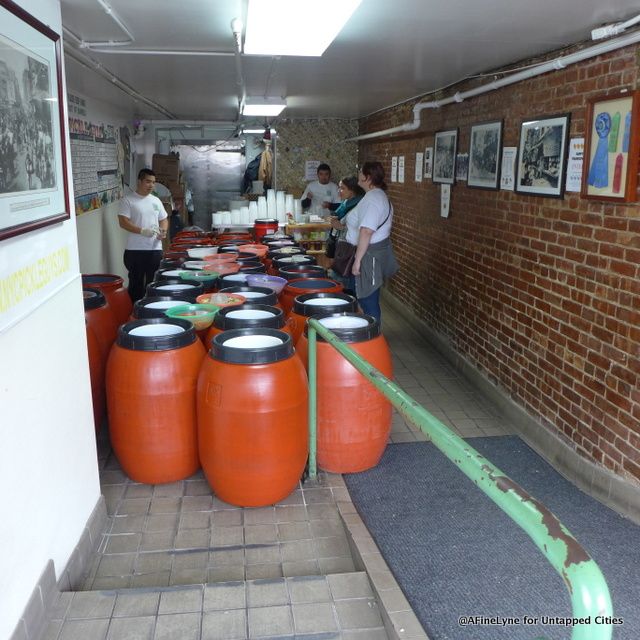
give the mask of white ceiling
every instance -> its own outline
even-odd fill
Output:
[[[365,0],[321,58],[242,56],[242,71],[248,96],[285,96],[289,105],[281,116],[289,118],[329,117],[356,118],[477,74],[591,38],[590,29],[601,25],[621,21],[640,13],[640,0]],[[245,17],[246,0],[101,0],[108,3],[136,39],[132,45],[111,49],[118,54],[82,50],[114,75],[180,119],[233,121],[237,116],[236,70],[230,21],[235,17]],[[85,41],[124,40],[126,36],[97,0],[61,0],[64,26]],[[141,101],[136,101],[67,55],[66,64],[68,85],[77,91],[133,110],[140,118],[165,119],[161,113]],[[230,54],[217,56],[126,54],[127,49],[212,51]],[[309,28],[313,29],[313,13],[322,10],[323,0],[313,0],[309,16]]]

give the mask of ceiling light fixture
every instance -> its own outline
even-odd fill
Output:
[[[360,4],[362,0],[324,0],[320,3],[316,0],[249,0],[244,48],[244,54],[295,56],[321,56],[342,29],[355,10]]]
[[[279,115],[287,106],[285,98],[255,98],[247,97],[244,103],[242,113],[245,116],[257,116],[274,117]]]
[[[265,128],[245,128],[247,129],[243,129],[243,133],[248,134],[264,134],[265,130]],[[272,128],[270,130],[272,134],[276,132],[276,130]]]

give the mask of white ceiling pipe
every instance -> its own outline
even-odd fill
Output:
[[[562,69],[569,65],[621,48],[640,42],[640,30],[622,37],[600,43],[568,55],[559,57],[531,68],[504,77],[500,79],[462,93],[458,92],[447,98],[435,101],[417,103],[413,109],[414,118],[412,122],[383,130],[348,138],[347,141],[354,141],[365,140],[419,129],[421,125],[420,113],[425,109],[438,108],[486,93],[555,70]]]
[[[242,21],[238,18],[234,18],[230,24],[234,42],[234,52],[236,72],[236,84],[238,95],[238,114],[236,119],[239,123],[246,100],[246,89],[242,69],[241,55],[242,53],[242,32],[243,26]]]
[[[93,52],[113,54],[138,55],[162,55],[185,56],[207,56],[232,57],[236,53],[229,51],[210,51],[192,50],[138,49],[115,49],[96,47],[93,46],[89,47],[85,47]]]
[[[97,0],[97,1],[106,13],[118,26],[127,36],[127,40],[120,40],[116,41],[112,40],[106,41],[81,41],[81,48],[86,48],[91,49],[96,46],[101,47],[112,47],[125,46],[134,43],[134,36],[109,4],[104,0]]]
[[[103,66],[97,61],[75,49],[69,42],[64,43],[65,54],[86,68],[99,74],[119,89],[135,99],[151,107],[155,110],[168,118],[173,120],[177,117],[161,105],[148,98],[120,79]]]

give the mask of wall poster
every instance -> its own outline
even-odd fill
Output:
[[[122,129],[129,130],[110,124],[91,122],[86,116],[78,117],[69,116],[69,124],[76,216],[91,211],[122,198],[126,164],[124,147],[121,141]],[[83,99],[69,94],[70,114],[78,115],[87,109]]]

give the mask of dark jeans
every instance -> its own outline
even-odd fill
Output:
[[[381,310],[379,301],[380,295],[380,287],[368,296],[358,299],[358,302],[363,312],[376,318],[379,324],[381,322]]]
[[[124,264],[128,271],[128,291],[132,301],[135,302],[145,296],[146,286],[153,281],[155,273],[158,269],[162,256],[162,250],[125,250],[124,255]]]

